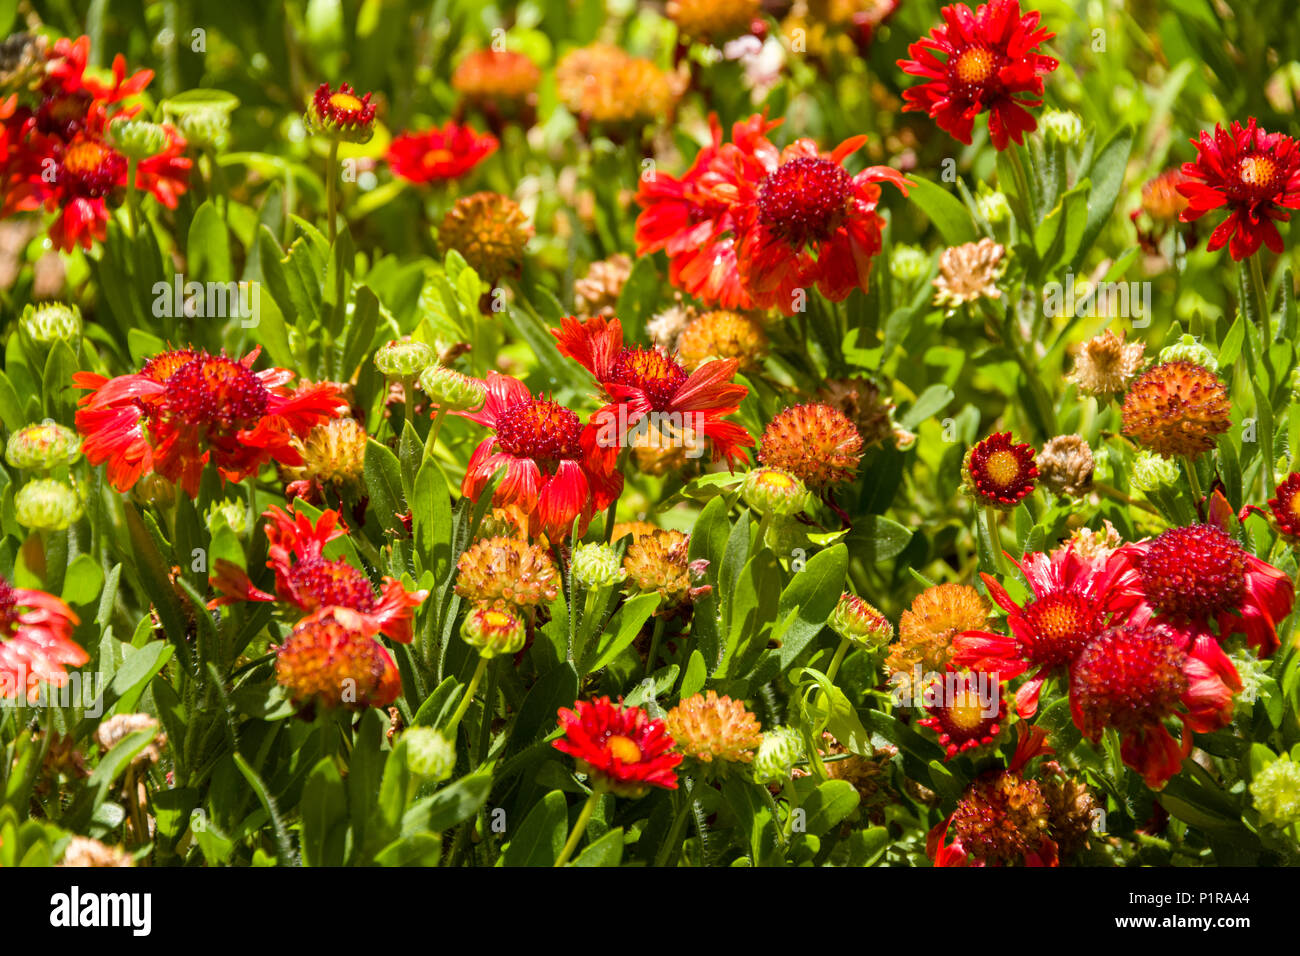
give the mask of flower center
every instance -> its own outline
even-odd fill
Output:
[[[364,105],[360,99],[347,93],[338,92],[329,97],[329,102],[331,106],[338,110],[352,112],[362,109]]]
[[[952,705],[944,710],[949,722],[956,728],[966,732],[974,731],[987,721],[984,706],[975,690],[968,686],[955,691]]]
[[[481,621],[485,626],[493,628],[508,628],[513,625],[514,619],[508,614],[499,610],[493,609],[489,609],[481,614]]]
[[[997,71],[997,57],[991,50],[981,47],[972,47],[955,56],[950,64],[949,71],[952,78],[962,85],[980,85],[989,81]]]
[[[68,187],[75,195],[90,199],[101,198],[109,193],[126,175],[126,160],[114,150],[92,139],[78,137],[62,153],[62,170],[66,177]]]
[[[1005,450],[997,450],[987,458],[985,464],[985,472],[992,481],[1001,488],[1008,488],[1019,478],[1021,470],[1019,460],[1012,452]]]
[[[1261,155],[1251,155],[1241,159],[1238,169],[1238,178],[1245,191],[1256,196],[1267,196],[1276,190],[1279,171],[1277,165],[1271,158]]]
[[[498,443],[504,452],[516,458],[530,458],[545,466],[553,466],[564,460],[580,460],[582,456],[580,441],[582,427],[577,414],[557,403],[543,399],[527,399],[512,406],[499,416],[496,426]]]
[[[263,416],[269,403],[270,393],[259,377],[241,363],[223,356],[202,356],[182,366],[165,380],[165,395],[168,411],[188,424],[215,426],[222,430],[232,431],[253,425]]]
[[[292,566],[288,574],[290,585],[308,612],[324,607],[344,607],[363,612],[371,610],[375,603],[375,595],[371,584],[362,573],[342,559],[330,560],[318,557],[301,561]]]
[[[1187,686],[1187,678],[1183,670],[1186,654],[1175,635],[1162,627],[1120,627],[1107,632],[1086,647],[1071,670],[1070,701],[1082,718],[1081,730],[1093,740],[1105,726],[1113,726],[1122,733],[1137,731],[1174,713]]]
[[[685,368],[656,349],[626,348],[620,352],[611,370],[610,378],[613,383],[638,389],[644,392],[655,410],[668,410],[671,406],[673,397],[688,377]]]
[[[612,755],[624,764],[638,763],[642,759],[642,754],[636,743],[627,736],[619,735],[611,735],[606,742],[606,746]]]
[[[1085,599],[1075,594],[1063,592],[1052,592],[1026,606],[1024,614],[1032,634],[1025,651],[1035,663],[1048,669],[1069,664],[1100,629],[1101,623],[1095,610]]]
[[[779,237],[798,249],[811,242],[828,240],[840,224],[852,191],[852,178],[847,171],[834,162],[818,158],[799,158],[783,164],[767,177],[760,188],[758,200],[759,219]]]
[[[789,491],[795,488],[795,480],[789,475],[773,470],[768,470],[759,474],[755,482],[761,486],[778,491]]]
[[[1140,571],[1143,587],[1148,599],[1163,612],[1177,619],[1203,618],[1238,608],[1245,594],[1247,555],[1230,536],[1212,525],[1196,525],[1164,532],[1151,543],[1141,561]]]
[[[950,831],[966,850],[983,863],[1008,864],[1022,862],[1025,855],[1038,848],[1048,828],[1049,808],[1039,786],[1035,781],[1022,779],[1019,775],[1005,771],[994,776],[977,780],[959,801],[950,825]]]

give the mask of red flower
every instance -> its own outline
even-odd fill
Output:
[[[1020,737],[1012,760],[1006,770],[986,772],[973,781],[959,800],[952,814],[928,833],[926,851],[936,867],[1023,865],[1033,867],[1053,867],[1059,864],[1059,852],[1051,827],[1051,808],[1047,796],[1038,782],[1025,776],[1024,767],[1035,757],[1055,752],[1046,744],[1047,730],[1021,724]]]
[[[1037,474],[1034,449],[1028,444],[1012,442],[1011,432],[993,434],[972,446],[966,457],[963,467],[965,482],[970,492],[980,505],[1009,510],[1034,491]]]
[[[938,735],[940,744],[945,747],[948,760],[962,752],[991,743],[999,736],[1006,717],[1006,701],[1001,692],[998,674],[964,672],[959,674],[950,672],[944,675],[942,681],[927,689],[926,694],[938,694],[940,699],[925,708],[931,716],[916,721],[919,725],[929,728]],[[998,695],[996,708],[989,714],[980,696],[981,685],[996,689]]]
[[[1151,612],[1198,635],[1209,634],[1209,622],[1215,621],[1220,641],[1235,633],[1242,633],[1261,658],[1270,656],[1280,647],[1275,627],[1293,610],[1295,588],[1287,575],[1241,548],[1236,541],[1216,524],[1201,524],[1168,530],[1151,541],[1134,544],[1122,549],[1136,568]]]
[[[755,443],[743,426],[721,420],[736,411],[749,389],[731,382],[739,363],[733,359],[708,361],[689,374],[680,363],[659,350],[625,346],[621,321],[598,316],[583,321],[570,315],[554,333],[560,353],[575,360],[594,376],[611,402],[596,413],[592,420],[601,426],[600,446],[615,455],[614,448],[626,440],[627,435],[615,434],[625,424],[632,428],[654,412],[664,438],[697,441],[701,435],[711,440],[715,462],[725,457],[731,467],[745,457],[742,449]],[[620,421],[619,406],[627,406]]]
[[[1229,131],[1216,124],[1212,138],[1208,131],[1202,131],[1198,140],[1192,140],[1197,149],[1197,160],[1183,164],[1182,172],[1188,180],[1177,185],[1177,191],[1189,200],[1179,219],[1190,223],[1212,210],[1227,207],[1230,215],[1213,231],[1206,249],[1213,252],[1227,244],[1232,258],[1239,261],[1254,254],[1262,243],[1279,255],[1285,250],[1274,221],[1289,221],[1288,209],[1300,208],[1300,147],[1292,137],[1259,129],[1253,116],[1245,127],[1234,121]]]
[[[497,506],[515,506],[528,516],[531,534],[544,533],[551,539],[567,538],[575,519],[581,535],[595,512],[608,506],[622,491],[622,476],[615,471],[616,450],[598,448],[593,425],[583,426],[575,412],[543,397],[534,398],[525,384],[490,370],[486,378],[487,398],[480,411],[455,413],[495,431],[482,441],[470,457],[461,492],[475,501],[500,466],[508,469],[494,496]]]
[[[328,83],[322,83],[315,92],[309,108],[311,121],[327,131],[342,133],[364,133],[373,125],[377,108],[370,102],[373,94],[369,91],[359,98],[350,84],[343,82],[337,91],[332,90]]]
[[[267,567],[275,569],[275,595],[257,589],[241,567],[223,559],[217,559],[213,587],[221,596],[209,603],[210,608],[239,600],[286,603],[306,616],[327,607],[341,607],[357,612],[361,628],[370,635],[381,633],[402,644],[411,642],[413,610],[427,597],[428,591],[408,592],[397,579],[386,576],[378,596],[368,577],[341,557],[330,561],[323,553],[328,542],[347,535],[337,511],[325,510],[314,524],[308,515],[296,510],[291,514],[273,505],[263,515],[270,520],[265,528],[269,543]]]
[[[334,385],[327,383],[286,388],[294,373],[276,368],[254,373],[251,368],[260,348],[239,360],[188,350],[163,353],[150,360],[139,373],[109,379],[85,371],[74,375],[74,385],[93,391],[81,400],[76,419],[78,429],[86,438],[84,449],[91,464],[107,463],[110,481],[120,492],[128,489],[150,470],[182,486],[188,494],[197,496],[202,469],[210,459],[225,480],[239,481],[273,461],[288,465],[302,465],[301,455],[292,445],[293,437],[302,437],[316,425],[347,412],[347,405]]]
[[[673,752],[674,740],[666,731],[663,721],[651,719],[641,708],[617,706],[606,696],[588,702],[576,701],[573,709],[559,708],[559,725],[566,735],[552,744],[556,749],[576,759],[579,771],[591,777],[593,788],[621,796],[640,797],[653,786],[669,789],[677,789],[675,768],[683,758],[681,754]]]
[[[58,92],[65,94],[87,93],[95,100],[104,103],[114,103],[142,92],[154,77],[153,71],[146,69],[135,72],[130,78],[126,78],[126,62],[122,54],[116,54],[112,66],[114,81],[110,87],[84,75],[90,52],[90,38],[84,35],[74,41],[68,38],[58,38],[47,55],[46,77],[41,89],[47,94]]]
[[[662,250],[668,255],[670,283],[707,304],[725,309],[750,309],[754,305],[740,278],[736,257],[737,199],[740,183],[761,180],[778,161],[779,150],[765,137],[781,121],[769,121],[757,114],[732,126],[732,143],[723,145],[721,128],[715,115],[710,117],[712,143],[701,150],[681,179],[659,172],[641,178],[636,199],[642,210],[636,221],[637,255],[644,256]]]
[[[405,133],[392,140],[387,155],[387,160],[394,174],[409,181],[420,184],[445,181],[460,178],[498,149],[498,140],[490,134],[478,134],[469,127],[449,122],[442,129],[434,128],[421,133]]]
[[[67,681],[66,667],[79,667],[89,660],[87,653],[71,639],[72,630],[79,622],[78,618],[62,600],[45,592],[16,588],[0,576],[0,698],[16,698],[21,690],[29,702],[40,698],[39,681],[61,688]]]
[[[1296,498],[1300,490],[1300,473],[1293,473],[1288,474],[1285,480],[1277,485],[1275,496],[1268,500],[1272,520],[1279,533],[1293,544],[1300,541],[1300,501]]]
[[[1189,632],[1160,624],[1125,625],[1106,632],[1082,651],[1071,668],[1070,705],[1075,725],[1094,744],[1108,726],[1116,729],[1122,738],[1121,754],[1126,765],[1140,773],[1149,786],[1157,789],[1178,772],[1192,745],[1191,731],[1206,733],[1226,725],[1232,719],[1233,693],[1242,687],[1237,671],[1211,635],[1194,636]],[[1174,716],[1184,723],[1181,747],[1173,737],[1164,722]]]
[[[1024,133],[1035,130],[1037,121],[1025,108],[1041,106],[1044,88],[1042,76],[1057,68],[1058,61],[1035,50],[1056,35],[1038,27],[1041,14],[1034,10],[1022,16],[1019,0],[992,0],[973,12],[964,4],[949,5],[940,11],[947,25],[935,27],[929,36],[909,45],[910,60],[899,60],[897,65],[907,73],[926,78],[925,82],[904,91],[904,111],[926,111],[940,127],[965,144],[971,144],[974,118],[987,110],[991,138],[996,150],[1005,150],[1010,139],[1022,144]]]
[[[1015,693],[1017,713],[1025,719],[1034,715],[1043,683],[1050,676],[1063,674],[1086,645],[1106,629],[1126,622],[1143,601],[1139,578],[1126,555],[1115,552],[1091,558],[1077,553],[1071,544],[1049,553],[1031,552],[1017,565],[1032,590],[1033,599],[1020,606],[1013,601],[1003,586],[988,574],[981,575],[993,600],[1008,613],[1008,636],[981,631],[966,631],[954,637],[952,665],[993,673],[1006,682],[1030,670],[1030,678]]]

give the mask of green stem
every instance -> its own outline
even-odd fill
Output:
[[[850,646],[850,642],[846,639],[841,639],[830,664],[827,671],[827,679],[833,683],[835,678],[842,663],[846,656]]]
[[[1187,474],[1189,483],[1193,496],[1195,510],[1199,513],[1203,496],[1202,491],[1194,462],[1189,456],[1182,456],[1184,468]]]
[[[1007,151],[1010,156],[1010,161],[1024,216],[1023,226],[1032,238],[1035,224],[1031,221],[1032,203],[1032,197],[1029,189],[1028,178],[1017,148],[1012,145]]]
[[[784,829],[783,842],[788,846],[793,834],[793,823],[798,806],[798,796],[792,779],[786,781],[783,788],[783,795],[786,799],[789,806],[789,812]]]
[[[1000,532],[998,516],[998,509],[990,505],[985,510],[987,528],[996,568],[999,577],[1006,577],[1007,571],[1000,536]]]
[[[1263,275],[1262,251],[1249,257],[1251,282],[1257,304],[1261,333],[1265,387],[1261,390],[1265,401],[1270,403],[1269,416],[1271,421],[1271,405],[1276,384],[1276,378],[1271,355],[1273,340],[1272,322],[1267,289]],[[1266,436],[1266,459],[1262,470],[1266,493],[1266,497],[1272,497],[1276,491],[1273,475],[1275,462],[1271,427]]]
[[[1097,492],[1127,505],[1141,509],[1160,517],[1160,511],[1147,502],[1135,498],[1106,483],[1094,481],[1092,488]]]
[[[449,738],[453,736],[460,721],[467,710],[486,671],[490,658],[480,657],[479,663],[463,696],[446,729],[446,733]]]
[[[588,824],[600,799],[600,792],[593,791],[589,796],[559,856],[554,864],[555,868],[565,867],[585,832]]]
[[[139,219],[137,203],[138,197],[135,186],[137,165],[138,161],[132,157],[128,160],[127,183],[127,210],[130,232],[133,238],[138,234],[139,224]]]
[[[616,496],[607,509],[605,518],[604,543],[608,545],[612,543],[612,539],[618,501]],[[626,463],[630,454],[631,448],[625,445],[619,455],[616,471],[620,475],[624,474]],[[621,440],[627,436],[620,436]]]
[[[336,139],[331,141],[326,174],[326,214],[328,222],[328,230],[329,242],[332,249],[337,237],[337,228],[335,215],[337,168],[337,162],[339,143]]]
[[[672,825],[667,838],[663,843],[655,859],[654,866],[659,867],[667,867],[669,857],[677,845],[688,814],[693,803],[695,786],[694,778],[686,777],[684,794],[679,790],[674,793],[674,798],[680,802],[677,808]]]
[[[656,616],[649,650],[646,661],[646,669],[645,674],[648,678],[652,673],[659,646],[666,623],[666,618],[662,616]]]
[[[434,414],[433,419],[425,446],[426,457],[432,457],[439,433],[446,414],[446,408],[440,406]]]

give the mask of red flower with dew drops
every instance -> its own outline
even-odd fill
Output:
[[[1005,770],[987,772],[974,780],[959,799],[953,812],[928,833],[926,851],[936,867],[1023,865],[1033,867],[1051,867],[1059,865],[1059,850],[1052,831],[1052,808],[1040,783],[1025,776],[1024,769],[1033,758],[1055,752],[1046,744],[1047,730],[1020,724],[1020,735],[1013,758]]]
[[[673,752],[674,740],[667,732],[663,721],[651,719],[644,709],[615,704],[606,696],[586,702],[575,702],[573,709],[560,708],[558,722],[565,735],[552,743],[556,749],[576,759],[579,771],[589,776],[594,789],[628,797],[642,797],[653,786],[671,790],[677,788],[675,767],[683,760],[682,754]]]
[[[904,91],[904,111],[926,111],[938,126],[965,144],[971,144],[974,119],[986,111],[993,147],[1002,152],[1011,140],[1022,145],[1025,133],[1036,129],[1036,120],[1027,108],[1041,106],[1044,89],[1043,76],[1057,68],[1058,60],[1037,52],[1038,46],[1051,40],[1056,34],[1039,28],[1040,12],[1031,11],[1022,15],[1019,0],[992,0],[973,11],[964,4],[953,4],[940,10],[945,24],[934,28],[930,35],[908,46],[911,59],[898,61],[897,65],[907,73],[924,78],[924,82]]]
[[[41,681],[60,688],[67,682],[66,667],[79,667],[89,660],[88,653],[71,639],[72,630],[80,621],[64,601],[45,592],[14,587],[9,581],[0,576],[0,698],[14,699],[21,692],[29,702],[40,698]]]
[[[1105,632],[1082,651],[1071,668],[1069,698],[1074,722],[1084,736],[1095,744],[1108,726],[1116,729],[1121,737],[1121,755],[1126,765],[1141,774],[1149,787],[1159,788],[1179,770],[1192,745],[1192,732],[1207,733],[1226,725],[1232,718],[1234,692],[1243,688],[1237,672],[1212,635],[1195,636],[1184,630],[1157,623],[1121,626]],[[1184,725],[1181,746],[1164,724],[1168,718],[1178,718]]]
[[[757,308],[777,308],[789,316],[798,310],[800,291],[815,286],[829,301],[840,302],[855,289],[867,291],[872,261],[882,247],[883,219],[876,211],[882,193],[880,183],[889,182],[906,195],[910,184],[900,172],[884,166],[873,166],[851,175],[843,166],[844,160],[866,142],[867,136],[856,136],[840,144],[827,156],[821,155],[812,139],[798,139],[776,156],[765,152],[756,157],[766,162],[766,176],[741,181],[737,259],[740,278]]]
[[[1213,252],[1228,244],[1230,256],[1237,262],[1254,254],[1262,244],[1279,255],[1285,250],[1274,221],[1289,221],[1288,209],[1300,208],[1300,143],[1288,136],[1261,130],[1252,116],[1245,127],[1234,121],[1228,131],[1217,124],[1213,133],[1202,131],[1198,140],[1192,140],[1197,149],[1197,159],[1181,166],[1185,180],[1175,188],[1189,203],[1179,216],[1182,222],[1191,222],[1216,209],[1226,209],[1229,215],[1212,233],[1206,249]]]
[[[479,134],[469,127],[449,122],[441,128],[435,128],[419,133],[404,133],[394,138],[388,149],[387,160],[394,174],[413,183],[422,184],[441,182],[460,178],[497,150],[499,141],[491,134]]]
[[[347,608],[326,607],[299,622],[282,646],[275,647],[277,682],[288,689],[294,702],[325,708],[343,707],[354,710],[389,706],[401,693],[400,675],[392,656],[369,632],[361,615]]]
[[[573,411],[544,397],[534,397],[524,383],[490,370],[486,379],[487,397],[481,410],[454,412],[495,432],[482,441],[471,455],[462,486],[462,493],[475,501],[500,467],[508,469],[494,496],[497,506],[515,506],[528,516],[530,534],[544,533],[553,540],[566,539],[575,520],[582,535],[595,512],[608,506],[622,492],[623,478],[615,469],[616,450],[597,447],[595,427],[583,424]]]
[[[761,180],[778,161],[779,151],[765,136],[780,123],[756,114],[732,126],[732,142],[725,144],[716,115],[710,116],[711,143],[703,148],[680,179],[659,171],[641,178],[636,199],[642,209],[635,226],[636,251],[639,257],[663,250],[669,259],[669,278],[672,285],[710,305],[725,309],[750,309],[754,304],[741,281],[736,258],[737,201],[739,183]]]
[[[1223,528],[1222,509],[1229,507],[1217,491],[1211,503],[1211,523],[1171,529],[1151,540],[1130,545],[1121,550],[1137,569],[1148,606],[1147,614],[1186,628],[1196,635],[1208,634],[1211,620],[1217,625],[1217,636],[1221,641],[1234,633],[1243,633],[1260,658],[1269,657],[1281,646],[1275,628],[1294,608],[1294,584],[1286,574],[1243,549]]]
[[[735,359],[706,361],[689,375],[680,363],[660,350],[625,346],[621,320],[596,316],[584,321],[570,315],[554,333],[560,353],[578,362],[593,375],[611,402],[596,413],[591,420],[601,428],[597,443],[617,456],[616,449],[628,436],[614,433],[625,423],[631,429],[649,414],[665,440],[681,439],[688,444],[707,438],[712,446],[714,461],[726,458],[730,467],[745,457],[742,449],[754,445],[753,438],[742,426],[722,419],[736,412],[749,389],[732,381],[739,363]],[[620,406],[627,407],[620,422]],[[678,428],[681,435],[668,434]]]
[[[139,373],[108,379],[86,371],[74,375],[74,384],[92,392],[81,400],[76,419],[78,430],[86,437],[85,452],[91,464],[107,463],[110,480],[119,491],[127,490],[150,469],[196,496],[203,467],[211,460],[225,481],[240,481],[272,461],[291,466],[303,462],[291,439],[304,437],[314,426],[346,413],[348,406],[334,384],[326,383],[287,387],[294,374],[281,368],[251,371],[260,347],[240,360],[187,350],[164,353],[149,361]]]
[[[1279,534],[1293,544],[1300,543],[1300,473],[1291,472],[1276,488],[1275,496],[1268,501],[1271,519]]]
[[[1035,714],[1042,685],[1049,676],[1062,676],[1084,647],[1106,629],[1126,622],[1144,602],[1139,577],[1127,556],[1116,551],[1087,556],[1068,544],[1049,553],[1031,552],[1016,564],[1030,586],[1033,598],[1021,605],[1013,601],[1004,587],[987,573],[982,575],[990,596],[1007,614],[1008,636],[979,630],[965,631],[954,637],[952,665],[993,673],[1006,682],[1029,671],[1029,679],[1015,692],[1016,708],[1020,717],[1029,718]]]
[[[965,487],[980,505],[1006,510],[1012,509],[1035,489],[1038,475],[1034,449],[1028,444],[1013,442],[1011,432],[993,434],[975,444],[966,455],[963,465]]]
[[[343,558],[329,559],[323,554],[328,543],[347,534],[337,511],[326,509],[314,523],[309,516],[295,509],[291,514],[273,505],[263,514],[268,520],[265,529],[269,544],[267,566],[275,570],[275,594],[257,589],[241,567],[223,559],[216,560],[213,586],[220,596],[208,604],[213,607],[239,600],[284,603],[306,616],[326,607],[342,607],[357,612],[361,628],[370,634],[382,633],[398,643],[411,642],[413,611],[429,593],[425,591],[407,592],[399,580],[386,576],[377,595],[368,577]]]
[[[925,692],[940,698],[925,707],[930,716],[917,721],[917,725],[926,727],[937,734],[949,760],[966,751],[990,744],[998,737],[1005,723],[1007,708],[998,675],[967,671],[945,673],[939,681]],[[990,691],[997,696],[991,702],[986,700]]]

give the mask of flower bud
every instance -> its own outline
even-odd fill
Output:
[[[1040,123],[1047,141],[1068,145],[1077,144],[1082,134],[1082,120],[1078,115],[1070,111],[1065,111],[1050,109],[1043,113],[1040,119]]]
[[[513,655],[523,648],[526,638],[526,631],[523,620],[502,605],[476,605],[467,615],[461,629],[461,638],[477,650],[481,657],[488,658],[503,655]]]
[[[456,760],[455,746],[444,734],[430,727],[414,726],[402,732],[401,741],[406,747],[406,764],[411,773],[425,782],[437,783],[449,778],[453,772]]]
[[[432,346],[422,342],[407,339],[391,341],[378,349],[374,357],[375,366],[387,376],[395,378],[404,378],[416,376],[436,362],[437,356]]]
[[[206,524],[210,534],[215,534],[223,526],[227,527],[237,535],[241,535],[248,529],[248,507],[240,500],[227,498],[219,501],[215,501],[209,506],[206,516]]]
[[[14,501],[16,519],[20,525],[37,531],[60,531],[66,529],[81,517],[83,511],[81,499],[71,486],[63,482],[51,479],[36,479],[28,483],[16,493]]]
[[[808,492],[804,482],[790,472],[774,467],[761,467],[752,470],[746,475],[741,488],[742,497],[752,509],[762,514],[787,516],[799,513],[807,506]]]
[[[42,423],[25,426],[12,433],[8,440],[5,453],[6,462],[15,468],[32,471],[49,471],[74,463],[80,456],[80,438],[75,432],[51,420]]]
[[[587,589],[606,587],[622,582],[626,577],[626,573],[622,567],[621,559],[615,549],[607,545],[596,543],[578,544],[573,551],[571,563],[571,572],[574,580]]]
[[[168,146],[168,137],[166,129],[161,125],[143,120],[118,117],[110,121],[109,130],[113,145],[117,150],[129,159],[137,161],[149,158],[162,152]]]
[[[1300,765],[1285,755],[1271,763],[1257,774],[1250,785],[1250,791],[1256,808],[1265,821],[1283,827],[1300,822]]]
[[[434,404],[449,411],[469,411],[481,407],[487,397],[487,388],[483,381],[438,364],[433,364],[424,369],[419,378],[419,386],[429,397]]]
[[[78,343],[83,327],[82,318],[77,306],[54,302],[36,304],[27,304],[20,318],[20,327],[27,337],[39,345],[48,348],[58,341],[62,341],[75,348]]]
[[[182,113],[176,120],[179,130],[189,144],[197,149],[211,149],[219,151],[226,147],[230,123],[230,117],[228,111],[216,108],[203,108]]]
[[[1158,363],[1174,362],[1178,361],[1189,362],[1202,366],[1212,372],[1217,373],[1219,369],[1217,361],[1208,348],[1196,341],[1194,337],[1185,333],[1176,343],[1162,350],[1159,354]]]
[[[376,108],[370,103],[372,92],[358,98],[349,84],[343,82],[337,91],[332,91],[327,83],[322,83],[309,103],[304,119],[305,125],[310,132],[343,142],[362,144],[373,138]]]
[[[928,272],[930,261],[928,254],[920,247],[904,244],[898,244],[892,250],[889,262],[890,273],[902,283],[912,283],[920,280]]]
[[[872,605],[858,596],[844,592],[827,622],[832,630],[842,638],[863,649],[872,650],[888,644],[893,637],[893,628],[890,622]]]
[[[1135,489],[1147,493],[1155,491],[1160,488],[1174,485],[1178,481],[1179,470],[1176,462],[1151,452],[1141,452],[1134,460],[1131,468],[1130,483]]]
[[[1008,220],[1011,214],[1009,202],[1005,194],[1001,192],[989,189],[986,184],[981,183],[974,198],[976,209],[980,216],[991,225],[997,225]]]
[[[780,784],[790,779],[795,762],[802,757],[804,749],[802,738],[794,728],[781,726],[765,732],[752,762],[751,767],[754,780],[761,784]]]

